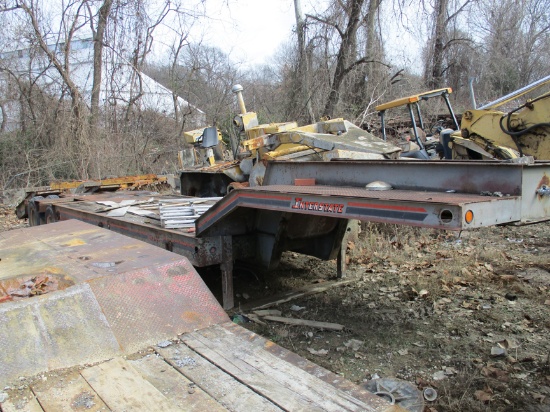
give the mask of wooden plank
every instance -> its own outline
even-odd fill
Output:
[[[13,391],[10,392],[10,397],[4,402],[0,405],[1,410],[4,412],[44,412],[37,400],[34,394],[33,394],[29,388],[21,390]]]
[[[290,325],[307,326],[322,329],[332,330],[339,331],[343,330],[344,326],[340,324],[326,322],[314,321],[302,319],[290,318],[275,316],[264,316],[263,319],[282,323]]]
[[[32,385],[32,389],[38,399],[41,406],[47,412],[55,412],[88,411],[92,412],[105,411],[111,411],[101,399],[82,377],[78,372],[74,372],[67,375],[51,376],[45,381],[40,381]]]
[[[184,344],[172,345],[166,348],[154,348],[168,362],[189,379],[229,410],[237,412],[263,411],[270,412],[280,412],[281,409],[209,362]]]
[[[280,359],[266,351],[248,343],[222,327],[211,327],[197,332],[184,335],[181,338],[187,345],[207,359],[266,397],[285,410],[370,411],[374,410],[370,406],[361,401],[350,396],[297,367]]]
[[[331,288],[348,284],[356,281],[351,279],[349,280],[331,281],[325,282],[321,284],[309,285],[299,289],[290,291],[263,299],[258,300],[241,306],[242,311],[265,309],[300,298],[323,292]]]
[[[280,310],[272,309],[266,309],[264,310],[257,310],[253,311],[253,313],[259,316],[281,316],[282,312]]]
[[[157,389],[152,384],[146,380],[125,360],[121,358],[114,358],[112,361],[105,362],[90,368],[82,370],[81,374],[108,406],[113,411],[131,411],[156,412],[181,411],[171,402]]]
[[[267,376],[256,370],[253,365],[241,361],[234,356],[234,352],[230,348],[208,347],[208,343],[201,341],[201,337],[193,334],[185,335],[185,343],[219,368],[229,374],[235,379],[241,382],[285,411],[323,411],[324,409],[308,401],[307,397],[301,394],[288,389],[285,384],[281,385],[279,381],[286,378],[282,377]],[[231,353],[223,355],[219,353],[225,350],[227,350]]]
[[[207,410],[211,412],[226,411],[227,409],[222,406],[190,380],[176,370],[161,357],[155,353],[136,360],[128,361],[140,374],[168,398],[172,402],[183,410],[188,411],[203,411]]]
[[[241,339],[245,341],[254,348],[265,350],[275,356],[297,367],[329,384],[337,389],[346,393],[366,403],[373,408],[369,409],[378,412],[388,412],[388,403],[384,400],[365,389],[322,367],[304,358],[299,355],[284,348],[267,339],[231,322],[227,322],[219,326]]]

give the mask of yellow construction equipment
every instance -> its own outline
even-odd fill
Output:
[[[265,162],[271,160],[310,161],[314,160],[328,161],[335,159],[399,159],[401,149],[381,139],[341,118],[320,121],[306,126],[300,126],[295,122],[260,124],[256,113],[247,111],[242,94],[243,86],[235,85],[232,90],[236,94],[240,113],[236,115],[233,122],[242,138],[239,143],[233,144],[233,153],[229,154],[223,149],[220,134],[214,126],[188,132],[184,134],[187,143],[192,143],[193,147],[181,151],[179,156],[182,169],[181,178],[182,194],[193,196],[218,196],[227,194],[235,182],[257,186],[262,184],[265,168]]]
[[[427,160],[438,157],[442,150],[441,146],[436,138],[434,138],[425,124],[420,108],[420,103],[433,98],[441,98],[444,100],[454,127],[456,131],[459,126],[454,112],[448,97],[452,92],[452,88],[443,88],[420,93],[398,99],[376,106],[375,109],[379,114],[381,122],[381,132],[385,141],[387,137],[385,114],[387,110],[406,106],[411,121],[410,138],[404,140],[401,144],[403,151],[400,157],[409,157]]]
[[[531,156],[539,160],[550,160],[550,92],[545,93],[533,99],[529,99],[514,109],[507,112],[496,110],[500,107],[542,86],[550,83],[550,75],[540,80],[477,109],[466,110],[462,117],[460,131],[451,135],[450,142],[450,147],[452,151],[452,158],[459,159],[468,159],[472,158],[481,159],[495,158],[500,159],[511,159],[524,156]]]
[[[448,97],[452,92],[451,88],[438,89],[394,100],[376,107],[381,119],[381,129],[384,140],[387,136],[385,115],[387,110],[407,106],[412,126],[410,134],[413,141],[421,149],[407,154],[405,148],[402,156],[421,158],[469,159],[486,160],[496,159],[507,160],[527,156],[540,160],[550,160],[550,92],[545,93],[520,105],[512,110],[505,112],[496,109],[540,87],[550,83],[550,75],[482,107],[470,109],[464,112],[459,126]],[[453,129],[439,128],[439,139],[426,137],[430,130],[426,127],[420,109],[420,102],[437,97],[443,97],[453,124]]]

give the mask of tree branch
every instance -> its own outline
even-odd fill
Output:
[[[343,71],[344,75],[346,75],[354,68],[362,64],[371,63],[376,63],[384,66],[388,68],[391,68],[391,66],[387,64],[377,60],[370,59],[370,60],[365,57],[363,57],[350,65]]]
[[[336,29],[341,37],[344,37],[344,33],[337,24],[333,23],[329,21],[313,15],[306,14],[306,18],[309,18],[316,21],[330,26]]]
[[[468,38],[454,38],[445,43],[445,44],[442,49],[442,50],[446,50],[449,47],[454,43],[461,42],[473,43],[473,40]]]
[[[445,25],[447,24],[454,19],[457,15],[461,13],[468,4],[476,0],[466,0],[464,4],[460,7],[452,14],[445,20]]]

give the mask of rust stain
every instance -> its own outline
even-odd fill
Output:
[[[181,317],[185,322],[189,322],[197,324],[201,322],[203,319],[203,315],[202,317],[199,313],[192,311],[186,311],[182,313]]]
[[[129,244],[124,246],[120,249],[129,250],[139,249],[143,247],[142,246],[138,244]]]
[[[81,239],[75,238],[64,244],[63,245],[63,246],[72,247],[84,245],[87,243],[85,241]]]
[[[268,349],[275,346],[277,345],[275,343],[271,341],[267,341],[264,346],[267,350]]]
[[[540,188],[545,185],[548,186],[550,185],[550,179],[548,175],[544,174],[539,183],[537,187],[537,189],[541,189]]]
[[[47,267],[43,269],[44,273],[45,274],[64,275],[65,275],[65,271],[63,269],[56,267]]]

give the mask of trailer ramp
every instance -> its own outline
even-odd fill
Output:
[[[147,244],[83,222],[69,220],[49,225],[0,233],[0,385],[9,397],[0,406],[1,412],[22,411],[205,411],[362,411],[385,412],[401,410],[375,395],[241,327],[232,323],[185,258]],[[30,296],[23,296],[28,288]]]

